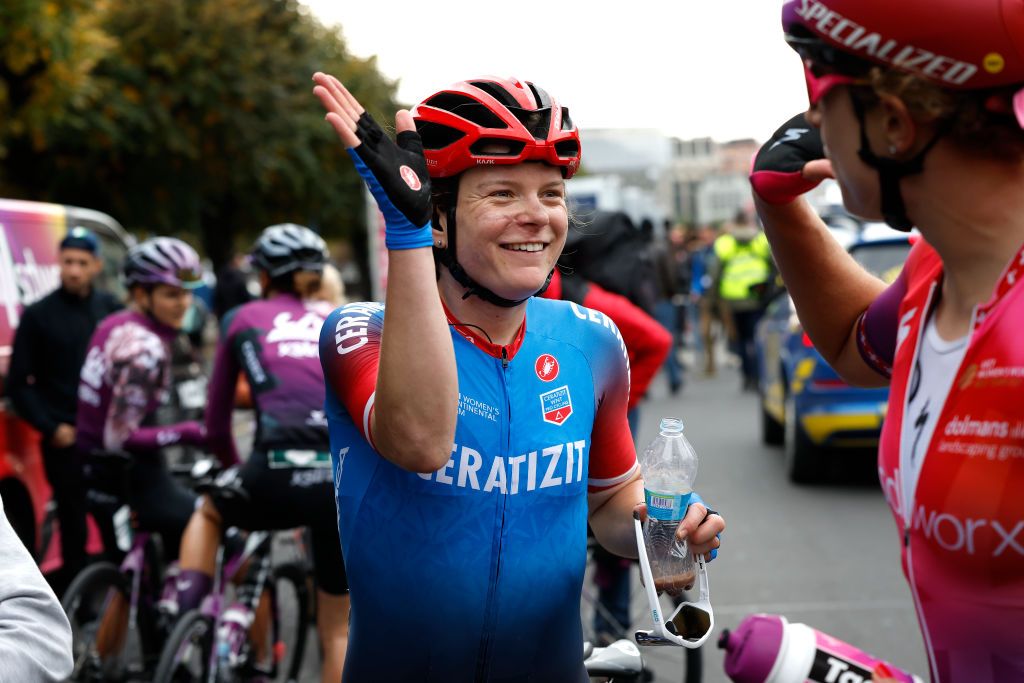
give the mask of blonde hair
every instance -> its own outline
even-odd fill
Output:
[[[325,264],[321,276],[320,287],[314,298],[328,303],[335,307],[343,305],[347,302],[344,284],[339,271],[336,267],[329,263]]]

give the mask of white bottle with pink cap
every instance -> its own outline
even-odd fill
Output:
[[[734,632],[725,631],[719,641],[719,647],[726,650],[725,672],[734,683],[869,683],[873,680],[903,683],[923,683],[922,679],[874,657],[846,643],[801,623],[790,623],[781,615],[755,614],[745,618]]]

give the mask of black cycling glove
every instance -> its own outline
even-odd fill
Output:
[[[762,147],[756,155],[750,178],[753,189],[766,203],[779,205],[789,203],[818,185],[820,181],[803,178],[803,168],[808,162],[825,158],[823,144],[818,129],[807,123],[804,114],[799,114],[780,127]]]
[[[430,181],[420,136],[415,130],[398,133],[397,144],[389,138],[369,114],[364,112],[357,121],[356,134],[361,143],[358,147],[346,149],[355,162],[356,170],[364,179],[385,218],[385,241],[388,249],[412,249],[432,246],[431,219],[432,215]]]

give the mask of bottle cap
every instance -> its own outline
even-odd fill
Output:
[[[765,683],[783,649],[786,619],[779,615],[755,614],[745,618],[736,629],[720,639],[719,647],[726,650],[724,666],[727,676],[735,683]]]
[[[684,430],[684,425],[682,419],[678,418],[663,418],[660,423],[660,432],[670,434],[681,434]]]

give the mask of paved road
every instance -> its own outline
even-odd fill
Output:
[[[756,395],[739,391],[738,370],[725,368],[713,379],[696,378],[676,397],[669,396],[664,378],[657,378],[642,409],[638,441],[641,448],[654,439],[661,416],[683,417],[687,435],[701,457],[696,489],[728,518],[722,554],[711,566],[709,575],[716,622],[715,640],[724,628],[733,628],[750,612],[778,613],[813,626],[926,677],[927,664],[910,594],[900,568],[898,541],[890,514],[879,491],[871,453],[857,453],[835,470],[832,483],[813,487],[794,486],[784,476],[781,450],[760,444]],[[682,653],[673,647],[644,651],[659,681],[681,681]],[[725,681],[722,650],[705,645],[705,682]],[[646,614],[646,601],[636,580],[633,587],[633,618],[641,621]]]

